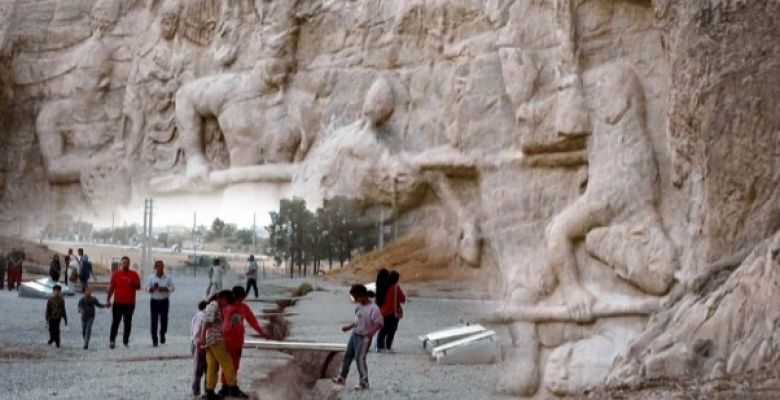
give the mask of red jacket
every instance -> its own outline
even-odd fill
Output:
[[[380,311],[383,317],[390,316],[396,314],[398,310],[404,302],[405,304],[406,298],[404,293],[398,284],[394,284],[388,288],[383,305],[380,307]]]
[[[223,323],[222,327],[224,340],[227,347],[236,348],[243,348],[245,331],[244,323],[245,319],[253,329],[261,336],[265,336],[265,333],[255,317],[253,312],[249,306],[243,302],[238,302],[223,309]]]

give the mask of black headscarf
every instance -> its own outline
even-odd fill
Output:
[[[390,273],[386,268],[382,268],[377,274],[376,285],[376,296],[375,301],[377,305],[381,307],[383,305],[387,291],[390,285],[389,280]]]

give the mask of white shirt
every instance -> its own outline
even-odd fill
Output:
[[[168,299],[170,294],[175,291],[175,287],[172,280],[170,276],[166,275],[159,277],[155,274],[152,274],[147,277],[146,287],[147,293],[156,283],[161,288],[168,288],[168,292],[155,291],[150,293],[151,299],[155,300],[159,300]]]
[[[223,268],[220,266],[212,266],[212,273],[211,282],[220,285],[220,289],[221,288],[223,273]]]
[[[199,310],[198,312],[194,314],[191,324],[191,331],[192,341],[196,341],[198,337],[198,332],[201,325],[203,321],[205,313]]]

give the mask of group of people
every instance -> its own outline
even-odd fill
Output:
[[[105,304],[100,303],[92,294],[92,288],[83,284],[83,296],[78,303],[78,310],[81,315],[83,348],[88,350],[96,308],[109,308],[112,312],[112,320],[110,329],[109,344],[110,349],[115,349],[120,322],[123,324],[123,344],[128,348],[132,325],[132,319],[136,304],[136,294],[141,288],[140,274],[130,268],[130,258],[125,256],[121,258],[120,268],[111,275]],[[175,290],[172,278],[165,274],[164,262],[157,260],[154,267],[155,273],[147,277],[145,290],[150,294],[151,330],[152,346],[157,347],[159,343],[165,344],[168,323],[169,297]],[[60,285],[54,285],[52,294],[47,303],[45,318],[49,329],[49,343],[60,347],[60,325],[63,321],[67,326],[67,313]],[[83,251],[79,248],[80,260],[84,260]],[[57,281],[53,275],[52,280]]]
[[[262,337],[268,337],[256,319],[252,310],[244,301],[248,292],[241,286],[236,286],[231,290],[224,290],[214,293],[198,305],[198,312],[193,316],[191,333],[194,376],[192,384],[192,395],[198,397],[201,393],[201,383],[205,373],[205,398],[209,400],[227,397],[249,398],[246,394],[240,390],[237,379],[244,342],[245,329],[244,325],[245,321]],[[215,391],[220,369],[222,386],[219,392]]]
[[[353,300],[357,305],[355,311],[355,321],[341,328],[345,332],[352,331],[344,358],[340,374],[332,379],[334,383],[341,385],[345,383],[353,361],[357,364],[359,376],[359,383],[354,389],[361,390],[369,389],[368,369],[366,359],[374,336],[377,332],[376,353],[393,353],[392,346],[399,322],[403,315],[403,305],[406,301],[405,295],[399,285],[400,275],[397,271],[390,271],[384,268],[377,274],[376,287],[376,292],[372,294],[364,285],[353,285],[350,290],[350,294]],[[370,300],[371,296],[375,297],[375,303]]]
[[[24,251],[15,247],[7,254],[0,253],[0,289],[4,289],[5,285],[5,279],[7,273],[8,289],[9,291],[18,290],[22,280],[23,266],[26,256]]]
[[[73,249],[69,249],[67,255],[64,256],[64,262],[61,262],[59,255],[54,255],[49,267],[49,277],[55,282],[59,282],[61,275],[64,275],[63,283],[67,285],[72,282],[80,281],[82,293],[88,285],[90,277],[96,282],[97,278],[94,272],[93,266],[89,258],[84,252],[83,248],[79,248],[76,255],[73,254]]]
[[[229,290],[222,290],[222,275],[225,271],[217,258],[213,263],[208,297],[199,303],[191,322],[191,351],[193,358],[192,395],[200,397],[202,385],[205,390],[204,399],[211,400],[226,397],[249,398],[238,386],[238,375],[245,335],[245,321],[262,337],[269,338],[257,320],[252,310],[244,301],[251,287],[257,297],[257,264],[251,256],[247,272],[247,287],[236,286]],[[363,285],[353,285],[349,292],[356,305],[354,322],[341,328],[345,332],[352,331],[339,375],[332,380],[337,384],[345,384],[352,362],[356,363],[360,379],[356,389],[365,390],[369,388],[368,371],[366,359],[374,337],[377,336],[376,353],[392,352],[394,338],[401,318],[406,297],[399,285],[400,273],[382,268],[377,277],[376,292],[372,293]],[[78,310],[81,315],[84,349],[88,349],[96,308],[108,308],[112,310],[112,320],[110,332],[110,348],[114,350],[120,322],[123,322],[123,344],[128,347],[136,301],[136,294],[141,288],[140,274],[130,268],[130,258],[122,257],[120,269],[112,274],[105,304],[92,296],[92,288],[85,286],[83,296],[78,303]],[[155,261],[155,272],[146,279],[145,290],[150,294],[151,334],[153,347],[166,343],[170,295],[176,290],[172,278],[165,274],[164,262]],[[56,285],[46,307],[46,319],[50,335],[48,343],[60,347],[60,323],[67,323],[67,313],[60,286]],[[79,248],[79,259],[84,260],[83,251]],[[219,380],[222,384],[221,390],[215,390]],[[372,303],[371,297],[377,297]]]

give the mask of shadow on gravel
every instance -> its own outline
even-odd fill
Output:
[[[0,349],[0,363],[5,362],[30,361],[41,360],[47,357],[38,350],[8,350]]]

